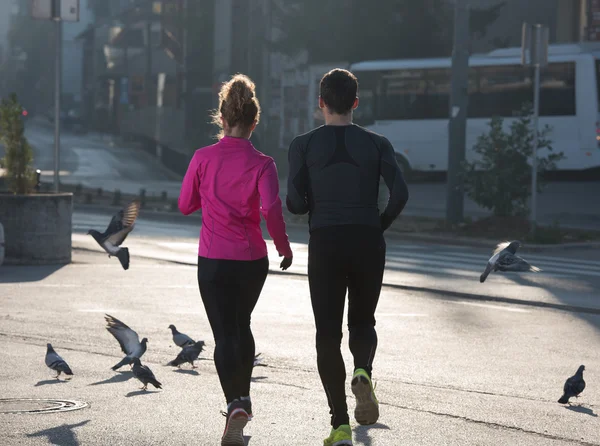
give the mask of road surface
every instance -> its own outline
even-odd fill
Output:
[[[77,411],[48,414],[0,414],[0,436],[4,444],[29,446],[49,444],[66,445],[217,445],[226,419],[218,412],[225,407],[212,359],[214,341],[198,294],[195,267],[136,258],[126,273],[115,260],[99,254],[76,251],[73,264],[61,268],[43,267],[0,267],[0,393],[3,398],[54,398],[88,402],[89,407]],[[600,445],[598,384],[599,379],[600,316],[549,309],[471,301],[425,293],[384,288],[376,316],[379,342],[373,370],[382,411],[378,425],[354,428],[355,445],[551,445]],[[262,353],[266,367],[255,367],[252,393],[255,418],[245,429],[248,446],[297,445],[319,445],[328,433],[329,415],[324,393],[316,371],[313,322],[306,278],[270,275],[251,321],[258,351]],[[117,317],[149,339],[148,350],[142,358],[163,385],[162,391],[139,392],[140,385],[126,369],[115,373],[109,368],[123,357],[117,342],[105,329],[104,312]],[[168,325],[208,343],[197,370],[176,370],[164,365],[176,355]],[[54,381],[43,363],[46,342],[50,342],[74,369],[75,377],[68,383]],[[564,380],[585,363],[588,386],[571,408],[557,404]],[[345,325],[343,351],[348,375],[352,370]],[[349,398],[350,411],[354,406],[353,398]]]
[[[531,300],[542,303],[576,306],[587,306],[592,303],[600,308],[600,300],[596,292],[600,287],[600,255],[595,249],[578,252],[522,254],[527,260],[542,269],[541,273],[518,274],[506,274],[492,273],[483,285],[478,280],[494,247],[490,246],[489,250],[458,246],[408,242],[400,237],[389,234],[387,238],[387,254],[385,282],[391,285],[417,288],[422,287],[475,295],[485,294],[498,299]],[[196,264],[200,223],[197,217],[182,218],[167,222],[143,217],[136,222],[136,227],[126,241],[131,253],[150,258],[173,261],[192,265]],[[100,249],[91,237],[86,234],[89,228],[104,230],[111,217],[109,213],[76,211],[73,217],[73,246],[96,251]],[[307,229],[301,226],[289,225],[288,232],[294,253],[294,265],[287,271],[298,274],[307,274]],[[271,269],[277,272],[280,259],[272,242],[268,242]]]

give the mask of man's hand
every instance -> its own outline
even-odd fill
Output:
[[[281,262],[280,267],[283,271],[287,270],[292,264],[293,260],[293,257],[284,257],[284,258]]]

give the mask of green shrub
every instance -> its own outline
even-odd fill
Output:
[[[0,105],[0,140],[4,146],[5,150],[5,156],[3,159],[2,164],[6,171],[6,178],[9,190],[16,194],[27,194],[31,192],[36,182],[35,174],[32,167],[33,155],[32,149],[24,135],[24,125],[22,119],[22,106],[18,103],[16,95],[14,93],[7,99],[3,99]]]
[[[534,132],[532,126],[533,115],[531,104],[527,102],[517,115],[517,119],[511,124],[508,133],[503,128],[504,118],[494,116],[489,123],[489,132],[480,135],[473,149],[481,158],[472,162],[465,161],[463,165],[463,176],[465,191],[468,197],[484,208],[492,211],[495,216],[524,216],[528,214],[528,200],[531,194],[531,167],[529,163],[532,155]],[[550,126],[546,126],[538,132],[538,148],[537,152],[538,172],[538,192],[543,191],[543,182],[539,178],[539,174],[556,168],[556,162],[564,158],[564,153],[553,153],[552,143],[548,136],[551,131]]]

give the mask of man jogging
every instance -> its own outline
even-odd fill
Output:
[[[342,323],[347,290],[349,303],[348,314],[349,344],[354,360],[354,372],[351,384],[356,399],[355,418],[360,425],[376,424],[379,416],[379,407],[371,381],[372,366],[377,344],[374,315],[382,286],[386,248],[383,233],[401,212],[408,201],[408,189],[395,158],[394,150],[387,138],[352,124],[352,112],[358,105],[358,82],[355,76],[347,70],[333,69],[321,79],[319,105],[324,115],[326,124],[293,139],[289,151],[289,173],[286,203],[289,211],[295,214],[309,214],[310,233],[308,271],[311,298],[316,327],[316,341],[318,369],[330,407],[332,429],[329,437],[323,442],[325,446],[353,445],[345,391],[346,368],[341,353]],[[378,199],[380,175],[391,192],[384,212],[379,214]]]

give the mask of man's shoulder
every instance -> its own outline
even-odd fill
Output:
[[[294,138],[290,144],[290,147],[302,147],[306,146],[313,136],[325,127],[326,126],[320,126],[316,128],[305,133],[299,135]]]
[[[377,143],[379,143],[377,145],[382,142],[386,141],[387,143],[388,139],[383,135],[378,133],[371,130],[358,125],[354,124],[353,128],[354,126],[355,131],[363,133]]]

